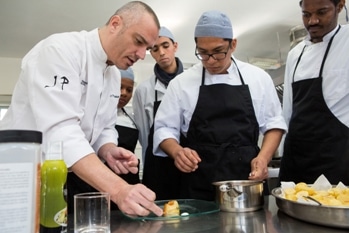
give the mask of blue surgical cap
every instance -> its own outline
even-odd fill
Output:
[[[223,13],[218,11],[212,10],[213,11],[208,11],[203,13],[199,19],[195,28],[195,32],[194,34],[195,38],[198,37],[213,37],[224,38],[233,39],[233,34],[232,25],[230,20],[227,15]]]
[[[160,29],[159,33],[159,37],[162,36],[160,37],[165,37],[169,38],[173,41],[175,41],[174,37],[170,30],[167,28],[162,26]]]
[[[134,80],[134,74],[132,69],[130,68],[126,69],[128,70],[121,70],[120,68],[121,78],[127,78],[132,80],[133,82]]]

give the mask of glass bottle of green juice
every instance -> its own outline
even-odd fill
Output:
[[[42,165],[41,170],[41,185],[40,208],[40,233],[61,233],[66,232],[67,222],[67,204],[64,191],[67,178],[67,167],[63,159],[63,149],[62,142],[58,141],[49,143],[48,149],[45,160]]]

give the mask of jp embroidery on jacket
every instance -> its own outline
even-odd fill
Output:
[[[61,84],[61,88],[62,90],[64,89],[64,85],[67,84],[69,84],[69,79],[64,76],[63,76],[59,79],[63,81],[59,84]],[[52,87],[56,86],[57,82],[57,76],[54,76],[54,82],[52,86],[47,85],[46,84],[44,88],[51,87]]]
[[[86,86],[87,86],[88,82],[87,82],[83,80],[81,81],[81,85]]]

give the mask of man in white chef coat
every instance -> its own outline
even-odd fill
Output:
[[[308,33],[305,39],[289,52],[286,63],[283,100],[283,113],[289,128],[284,144],[279,177],[281,181],[305,182],[311,184],[322,174],[334,185],[340,181],[349,186],[349,106],[349,58],[348,54],[349,48],[349,25],[338,25],[338,16],[345,6],[345,0],[304,0],[300,1],[303,23]]]
[[[160,29],[158,38],[156,43],[150,51],[150,53],[156,62],[154,66],[154,74],[149,78],[139,84],[136,89],[133,98],[132,106],[133,106],[136,123],[140,131],[139,140],[142,147],[142,159],[144,163],[146,150],[148,146],[148,139],[151,126],[152,128],[155,113],[166,91],[169,82],[179,74],[183,72],[183,65],[180,59],[176,55],[178,48],[178,43],[175,39],[171,31],[166,27],[162,26]]]
[[[175,165],[182,173],[180,189],[182,198],[191,198],[209,200],[215,200],[215,189],[211,182],[226,180],[262,180],[268,178],[268,171],[267,166],[279,144],[281,137],[287,128],[281,113],[281,105],[271,78],[266,72],[259,68],[240,61],[232,57],[237,41],[233,36],[232,26],[229,18],[224,13],[217,11],[207,11],[202,14],[195,28],[196,56],[202,62],[185,71],[174,79],[170,83],[155,118],[154,154],[173,158]],[[187,146],[183,147],[179,144],[179,137],[182,132],[187,137]],[[265,135],[260,150],[257,144],[260,132]]]
[[[156,194],[142,184],[130,185],[114,173],[120,174],[129,172],[137,173],[138,158],[131,152],[117,146],[117,132],[114,127],[116,122],[117,106],[120,96],[120,71],[116,68],[125,69],[131,66],[139,59],[144,59],[147,50],[153,46],[158,36],[160,26],[157,16],[149,6],[139,1],[130,2],[119,8],[103,27],[88,31],[55,34],[41,41],[23,58],[19,80],[15,87],[10,108],[1,123],[1,129],[24,129],[41,131],[43,135],[43,151],[46,151],[45,144],[50,141],[64,141],[64,159],[69,169],[82,179],[98,190],[110,193],[112,201],[116,203],[123,212],[134,215],[148,215],[151,211],[160,216],[163,211],[153,203]],[[104,165],[105,160],[114,171],[113,172]]]

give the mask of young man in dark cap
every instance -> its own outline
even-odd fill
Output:
[[[179,179],[179,170],[175,167],[172,158],[153,156],[153,120],[157,110],[166,91],[168,84],[179,74],[183,72],[183,66],[181,60],[175,55],[178,48],[178,44],[175,40],[173,35],[169,29],[165,27],[160,27],[159,36],[156,42],[150,52],[156,63],[154,67],[154,75],[149,79],[140,84],[137,88],[133,100],[133,105],[135,116],[135,120],[140,131],[140,142],[142,146],[142,153],[144,166],[142,183],[155,192],[158,199],[173,199],[178,198],[178,189],[176,189]]]
[[[237,41],[233,36],[232,26],[229,18],[223,13],[216,11],[209,11],[202,14],[196,26],[194,36],[196,44],[195,56],[202,62],[184,72],[171,82],[159,108],[155,119],[154,152],[157,156],[171,157],[175,165],[182,173],[180,189],[182,198],[191,198],[209,200],[215,200],[215,189],[211,182],[226,180],[265,180],[268,176],[267,166],[278,146],[281,138],[287,128],[281,113],[281,106],[271,78],[266,72],[259,68],[235,59],[232,55],[236,47]],[[187,138],[187,147],[182,147],[179,143],[179,136],[182,132]],[[265,136],[260,149],[257,144],[260,132]]]

